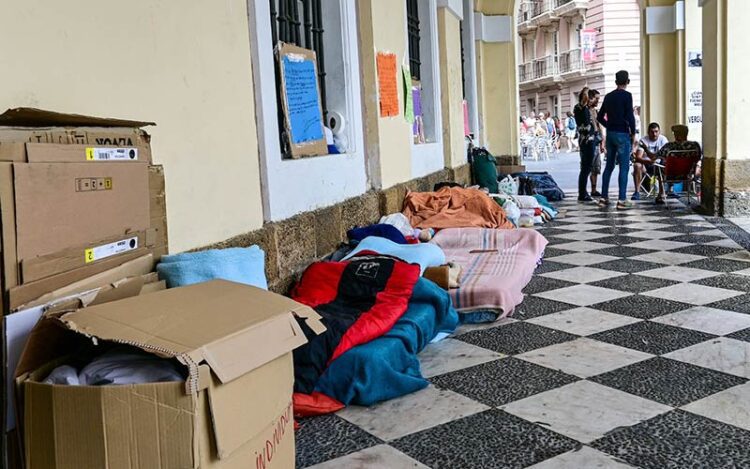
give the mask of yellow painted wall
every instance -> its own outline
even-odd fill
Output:
[[[494,155],[519,155],[519,122],[516,52],[514,43],[485,43],[477,40],[478,97],[480,102],[480,133],[483,137],[484,144]]]
[[[405,2],[401,0],[361,0],[358,5],[360,21],[369,20],[370,24],[360,29],[360,46],[363,76],[363,103],[366,118],[365,141],[369,160],[376,159],[377,169],[370,168],[371,180],[376,187],[386,188],[411,179],[411,127],[401,115],[393,117],[380,117],[377,89],[376,52],[391,52],[396,54],[398,66],[409,61],[406,55],[406,17]],[[403,89],[401,77],[398,76],[399,107],[403,108]],[[380,174],[373,178],[379,169]]]
[[[155,162],[165,166],[171,251],[180,251],[218,241],[260,227],[263,221],[246,5],[244,0],[166,2],[158,0],[134,0],[123,2],[80,0],[53,2],[41,0],[4,2],[0,19],[0,61],[3,71],[0,81],[0,108],[30,106],[67,112],[155,121],[159,126],[150,129]]]
[[[483,139],[483,143],[494,155],[519,155],[519,115],[517,63],[517,47],[515,42],[503,43],[485,43],[477,40],[477,80],[481,134]],[[515,0],[477,0],[474,9],[488,15],[513,15],[512,22],[514,29],[510,37],[517,38],[515,30],[517,5]]]
[[[726,100],[726,153],[727,159],[740,160],[750,159],[750,138],[748,138],[747,121],[741,116],[746,116],[750,107],[750,90],[747,82],[750,75],[750,60],[748,54],[748,27],[750,19],[750,1],[724,1],[726,12],[726,43],[723,48],[726,54],[725,89],[724,96]]]
[[[671,139],[671,126],[678,123],[682,123],[684,119],[684,79],[680,73],[684,73],[684,39],[682,32],[646,35],[644,13],[645,6],[668,6],[674,4],[674,0],[643,0],[642,6],[641,50],[642,75],[642,124],[644,129],[651,122],[658,122],[666,136]]]
[[[446,8],[438,8],[438,26],[439,44],[442,116],[443,128],[443,139],[446,167],[456,167],[466,163],[466,157],[464,149],[464,130],[461,48],[459,19]]]

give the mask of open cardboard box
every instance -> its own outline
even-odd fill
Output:
[[[316,311],[285,297],[249,286],[219,280],[181,288],[172,289],[73,311],[45,315],[32,331],[16,371],[16,383],[20,391],[26,468],[163,468],[294,467],[294,437],[292,407],[293,369],[291,351],[307,341],[294,316],[304,317],[317,334],[325,330]],[[83,341],[126,343],[162,357],[177,359],[189,377],[185,382],[154,383],[116,386],[55,386],[40,382],[58,359]]]

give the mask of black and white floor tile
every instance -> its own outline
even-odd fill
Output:
[[[300,421],[297,437],[297,465],[319,469],[354,468],[517,468],[554,469],[577,468],[750,468],[750,235],[729,220],[699,216],[674,199],[665,208],[644,202],[625,212],[567,201],[560,204],[566,215],[540,229],[550,242],[544,261],[525,290],[526,298],[511,318],[489,325],[462,326],[452,337],[429,346],[420,356],[423,374],[432,384],[422,391],[368,408],[352,406],[334,415]]]

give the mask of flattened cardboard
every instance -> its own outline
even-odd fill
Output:
[[[32,108],[21,107],[6,110],[4,113],[0,114],[0,125],[6,126],[27,127],[45,127],[54,126],[77,127],[85,126],[90,127],[142,127],[156,125],[152,122],[120,119],[95,117],[76,114],[63,113]]]
[[[145,146],[137,145],[133,146],[119,147],[110,145],[74,144],[40,143],[27,143],[26,147],[27,161],[31,163],[69,163],[87,162],[91,164],[110,163],[116,162],[121,163],[150,163],[151,159],[150,146]],[[129,157],[128,159],[107,161],[95,160],[91,160],[88,152],[95,148],[124,150]]]
[[[157,349],[166,356],[174,357],[187,366],[193,378],[197,378],[196,364],[206,362],[222,383],[227,383],[306,342],[305,337],[292,315],[279,312],[288,312],[308,318],[308,323],[324,329],[318,322],[320,317],[313,309],[286,298],[254,287],[221,280],[214,281],[168,290],[84,309],[65,316],[62,320],[70,330],[84,331],[101,339],[132,344],[152,352]],[[160,312],[158,325],[153,322],[154,310]],[[188,389],[194,389],[196,382],[187,382]]]
[[[139,276],[147,274],[153,271],[154,267],[153,255],[149,254],[130,261],[126,262],[118,266],[57,289],[23,305],[22,308],[29,308],[50,303],[72,295],[77,295],[86,292],[99,289],[128,277]]]
[[[30,163],[14,165],[14,177],[16,208],[17,257],[20,261],[50,254],[97,240],[148,229],[150,225],[148,179],[148,166],[143,163],[57,163]],[[109,188],[98,182],[110,180]]]
[[[155,231],[150,229],[144,232],[128,233],[122,236],[112,237],[72,248],[65,249],[53,254],[27,259],[21,262],[21,280],[24,284],[42,279],[78,268],[98,264],[108,259],[119,257],[139,249],[152,247],[155,240]],[[134,240],[128,247],[126,251],[98,259],[92,258],[93,254],[86,258],[87,251],[94,253],[97,247],[125,241]]]
[[[316,55],[314,51],[293,45],[280,42],[277,46],[276,50],[277,60],[279,65],[281,80],[280,90],[282,94],[282,107],[284,115],[284,121],[288,138],[288,143],[291,153],[292,158],[297,158],[307,156],[328,155],[328,149],[325,137],[325,132],[323,132],[323,139],[297,144],[292,141],[291,122],[287,100],[286,87],[286,80],[284,74],[283,57],[289,55],[302,56],[304,59],[312,62],[315,70],[316,81],[318,76],[317,67]],[[319,98],[318,100],[321,125],[323,125],[322,105]],[[319,94],[320,86],[318,82],[317,86]]]
[[[11,288],[8,293],[9,310],[13,311],[40,298],[44,295],[52,293],[62,288],[102,273],[149,254],[149,249],[144,247],[88,265],[54,275],[35,281]]]
[[[1,292],[5,298],[5,291],[18,285],[20,280],[17,267],[15,217],[15,201],[13,179],[13,164],[7,163],[0,163],[0,228],[2,232],[3,286],[5,290]]]

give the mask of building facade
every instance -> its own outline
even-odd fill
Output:
[[[748,66],[744,56],[745,27],[750,17],[750,2],[727,0],[666,0],[551,0],[532,2],[517,0],[226,0],[221,2],[137,0],[130,2],[66,1],[64,9],[42,0],[9,0],[0,18],[0,39],[15,46],[0,48],[0,61],[8,71],[0,80],[0,108],[33,107],[63,112],[153,121],[159,125],[150,129],[155,164],[164,164],[170,251],[177,252],[213,246],[261,244],[267,252],[267,273],[279,291],[298,268],[333,250],[352,226],[376,221],[382,213],[398,211],[405,190],[426,190],[440,178],[468,179],[465,131],[502,161],[519,161],[519,115],[548,110],[559,115],[571,107],[573,96],[584,84],[606,91],[612,88],[617,69],[630,69],[636,103],[643,101],[643,123],[658,119],[664,128],[688,120],[687,96],[702,87],[690,77],[701,75],[706,93],[703,104],[704,194],[707,210],[723,214],[750,211],[750,141],[744,135],[742,115],[749,92],[742,81]],[[280,110],[274,50],[278,40],[317,50],[325,124],[332,128],[340,153],[295,159],[288,158],[281,142]],[[403,116],[382,114],[378,53],[394,54],[397,68],[395,99],[402,110],[406,104],[400,66],[410,66],[411,78],[420,81],[424,139],[415,143],[412,126]],[[580,30],[596,30],[597,60],[583,61],[580,39]],[[706,53],[702,68],[687,67],[688,49],[701,49]],[[638,70],[645,70],[650,79],[641,85]],[[653,19],[651,32],[638,26]]]
[[[604,93],[614,87],[614,74],[623,68],[630,72],[631,82],[629,89],[633,94],[635,106],[640,104],[640,13],[638,0],[523,0],[517,16],[519,71],[519,100],[521,115],[526,116],[549,112],[554,116],[563,116],[576,104],[578,92],[585,86]]]

